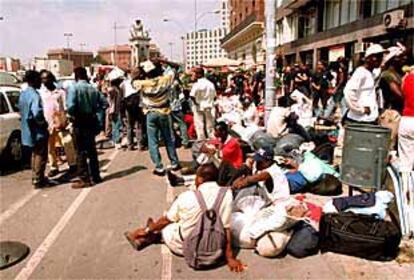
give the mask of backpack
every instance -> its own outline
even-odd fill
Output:
[[[319,233],[309,224],[303,221],[301,221],[293,227],[294,232],[286,248],[287,253],[297,258],[302,258],[313,255],[317,254],[319,250]]]
[[[183,247],[183,252],[186,263],[192,268],[197,270],[200,269],[205,269],[219,264],[224,261],[226,245],[226,236],[223,224],[219,214],[219,210],[224,197],[228,189],[228,188],[221,187],[219,191],[215,202],[212,209],[208,209],[200,191],[196,189],[195,195],[203,213],[202,214],[191,234],[184,240]]]

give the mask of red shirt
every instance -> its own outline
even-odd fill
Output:
[[[405,116],[414,117],[414,73],[411,72],[411,73],[406,76],[403,82],[402,88],[404,96],[404,101],[403,116]]]
[[[221,145],[220,139],[216,139],[208,142],[212,144],[216,144],[220,143],[221,147],[221,156],[223,161],[226,161],[233,165],[232,166],[236,168],[240,168],[242,166],[243,162],[243,153],[239,143],[237,139],[229,136],[223,145],[222,143]]]

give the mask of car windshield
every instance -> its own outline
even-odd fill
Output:
[[[5,72],[0,72],[0,84],[7,85],[14,84],[18,84],[19,82],[19,80],[13,75],[9,73]]]
[[[19,91],[6,91],[6,94],[10,102],[12,108],[14,112],[19,112],[18,104],[20,93]]]

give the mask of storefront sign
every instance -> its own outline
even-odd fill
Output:
[[[338,47],[333,47],[329,49],[329,62],[336,61],[340,57],[345,57],[345,46],[336,46]]]

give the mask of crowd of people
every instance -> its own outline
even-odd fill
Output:
[[[315,135],[314,124],[322,122],[329,123],[341,128],[348,124],[382,125],[391,129],[394,145],[391,149],[397,149],[402,168],[409,171],[414,167],[414,69],[406,66],[410,62],[406,48],[399,44],[388,49],[374,43],[366,51],[363,63],[351,73],[347,59],[342,57],[328,65],[320,61],[313,72],[304,64],[286,65],[278,75],[280,83],[276,104],[268,118],[264,119],[264,69],[252,68],[248,70],[238,69],[222,71],[200,67],[193,69],[190,74],[181,72],[179,65],[163,60],[146,61],[137,68],[125,72],[117,67],[106,75],[98,75],[91,82],[84,67],[76,68],[74,74],[76,82],[65,88],[58,88],[53,74],[48,71],[27,71],[25,78],[28,86],[21,94],[19,104],[22,117],[22,144],[32,149],[33,186],[40,189],[51,183],[49,179],[60,173],[57,145],[63,147],[74,188],[90,187],[101,182],[97,152],[97,139],[109,140],[116,149],[148,151],[154,166],[153,175],[167,176],[171,186],[194,184],[194,188],[178,196],[166,215],[155,221],[149,219],[146,227],[125,233],[128,240],[137,250],[162,241],[176,254],[186,256],[186,260],[192,259],[186,241],[193,233],[205,209],[213,207],[221,221],[226,241],[221,253],[232,271],[242,271],[245,266],[236,259],[231,249],[232,239],[240,243],[240,236],[234,233],[233,218],[235,203],[250,186],[262,186],[263,200],[268,204],[281,206],[288,216],[301,219],[310,215],[311,208],[291,199],[293,194],[305,192],[327,180],[338,185],[338,170],[323,161],[325,155],[316,151],[332,134],[320,141]],[[184,169],[181,165],[176,149],[181,146],[192,151],[193,165]],[[170,165],[165,168],[159,149],[161,145],[165,146]],[[293,233],[284,229],[283,233],[284,247]],[[216,198],[221,192],[222,187],[229,187],[217,203]],[[283,138],[290,148],[280,147]],[[48,176],[45,175],[47,162],[49,166]],[[255,247],[261,238],[254,239]],[[195,173],[195,178],[187,175]],[[258,253],[265,256],[269,253]]]

